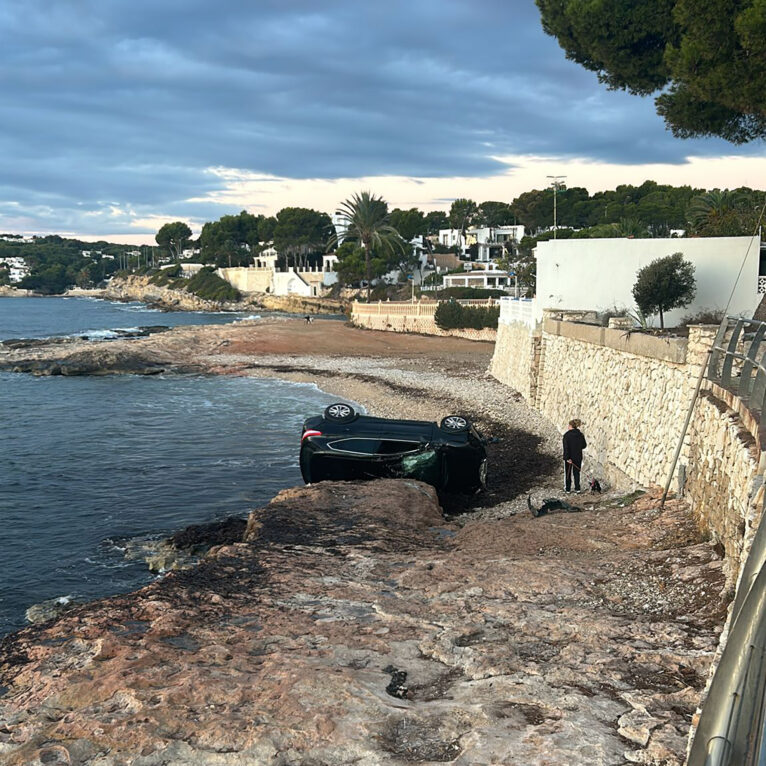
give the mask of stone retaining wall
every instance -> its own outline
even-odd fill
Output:
[[[521,322],[501,323],[498,326],[495,351],[490,368],[491,374],[501,382],[520,392],[528,402],[534,403],[536,399],[541,342],[539,334],[531,332],[529,325]]]
[[[763,502],[763,454],[755,421],[737,411],[741,406],[737,397],[713,384],[709,384],[709,389],[702,392],[697,402],[687,441],[685,494],[691,499],[692,508],[699,525],[724,546],[727,581],[733,584],[739,567],[744,561],[761,517]]]
[[[689,338],[663,338],[546,318],[537,333],[519,324],[501,325],[490,371],[498,379],[516,389],[563,432],[571,418],[580,418],[588,441],[584,469],[624,488],[665,484],[700,371],[716,330],[706,326],[690,327]],[[765,466],[757,422],[734,395],[705,380],[686,435],[671,490],[676,490],[680,480],[700,526],[725,548],[728,583],[733,584],[748,551],[752,534],[760,519],[763,500],[761,486]]]
[[[693,328],[688,343],[685,338],[659,338],[626,333],[621,330],[563,322],[547,319],[544,323],[541,341],[544,363],[540,366],[536,407],[563,432],[571,418],[581,418],[588,443],[587,461],[600,464],[607,480],[620,484],[663,484],[680,436],[701,360],[698,350],[706,348],[700,341],[701,328]]]

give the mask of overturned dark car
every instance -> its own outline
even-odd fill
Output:
[[[486,488],[487,464],[485,441],[470,421],[459,415],[446,416],[439,424],[423,421],[378,418],[359,414],[348,404],[338,403],[326,407],[323,415],[308,418],[303,425],[300,455],[300,465],[303,478],[307,484],[327,480],[352,480],[382,478],[413,478],[427,483],[440,490],[456,493],[473,493]]]

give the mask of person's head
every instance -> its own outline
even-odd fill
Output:
[[[576,429],[580,427],[581,423],[582,422],[578,419],[573,419],[569,421],[569,428],[572,429]]]

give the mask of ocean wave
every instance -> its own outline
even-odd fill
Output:
[[[111,304],[116,306],[120,310],[129,312],[152,313],[163,313],[161,309],[150,307],[142,303],[132,303],[128,304],[116,302]]]
[[[258,314],[253,314],[251,315],[245,316],[235,320],[233,323],[237,323],[252,320],[260,320],[262,317]]]
[[[123,336],[127,333],[135,333],[140,331],[140,327],[134,327],[118,328],[110,329],[86,330],[67,337],[86,337],[90,340],[106,340],[115,339]]]

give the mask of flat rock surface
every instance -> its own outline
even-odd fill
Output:
[[[0,761],[6,766],[49,764],[135,765],[256,764],[307,766],[351,764],[682,764],[687,731],[714,652],[721,615],[721,564],[712,547],[698,538],[684,508],[672,501],[660,512],[656,497],[647,494],[631,504],[580,496],[577,513],[517,514],[503,518],[461,517],[461,524],[445,521],[432,488],[417,482],[386,480],[367,483],[325,483],[286,491],[250,516],[243,540],[219,545],[198,567],[169,575],[138,592],[78,607],[53,622],[8,636],[0,646]]]

